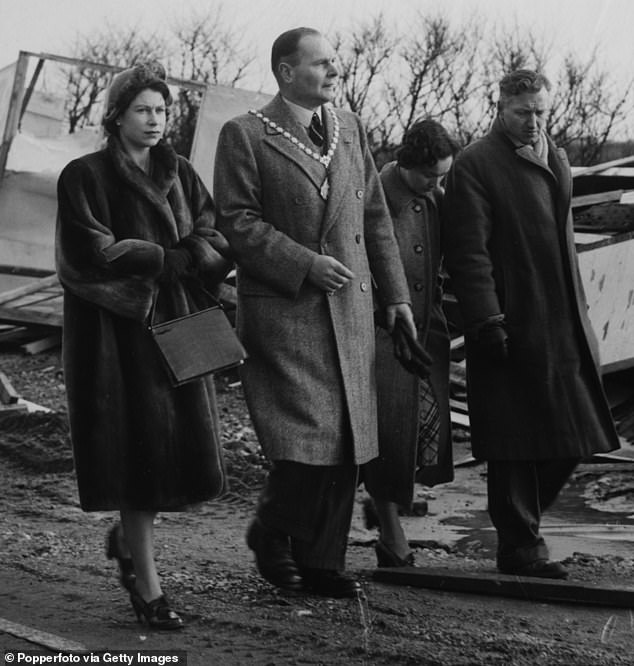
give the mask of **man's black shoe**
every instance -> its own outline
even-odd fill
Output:
[[[569,573],[561,563],[544,559],[539,559],[530,563],[519,566],[497,566],[502,573],[520,576],[556,579],[566,579]]]
[[[360,584],[354,579],[334,570],[305,568],[301,570],[304,583],[304,589],[309,592],[317,595],[334,598],[354,598],[361,590]]]
[[[302,580],[295,562],[291,554],[289,541],[287,537],[273,530],[267,528],[256,518],[249,526],[246,537],[247,545],[255,554],[257,568],[262,577],[272,584],[280,588],[297,591],[302,589]]]

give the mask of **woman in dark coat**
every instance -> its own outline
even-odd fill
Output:
[[[109,136],[106,148],[68,163],[59,178],[56,253],[58,275],[65,290],[63,354],[71,433],[81,506],[86,511],[120,511],[121,522],[110,531],[107,541],[107,557],[118,559],[122,584],[128,589],[137,617],[160,629],[178,629],[184,624],[162,593],[153,553],[153,522],[157,511],[174,511],[220,495],[226,487],[212,377],[207,377],[173,388],[147,328],[151,310],[156,323],[187,314],[205,305],[200,283],[213,290],[232,266],[224,256],[228,244],[216,230],[213,201],[190,163],[162,141],[171,96],[160,64],[138,65],[116,75],[109,91],[104,124]]]
[[[399,519],[399,507],[411,507],[415,480],[429,486],[453,480],[453,470],[449,400],[449,335],[442,307],[441,268],[441,234],[439,204],[443,193],[440,184],[450,168],[459,147],[439,123],[431,120],[416,121],[406,133],[396,161],[385,165],[380,174],[407,278],[419,341],[432,359],[429,378],[422,378],[405,370],[394,356],[392,337],[382,328],[377,328],[377,378],[379,429],[379,456],[364,468],[365,485],[372,498],[380,533],[376,546],[378,566],[401,566],[413,564],[413,557]],[[366,513],[373,513],[366,503]]]

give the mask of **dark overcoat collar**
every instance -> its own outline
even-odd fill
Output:
[[[521,159],[531,163],[540,168],[556,182],[556,193],[557,219],[563,226],[568,218],[572,193],[572,181],[567,156],[564,150],[556,146],[550,137],[546,134],[546,140],[548,144],[548,165],[539,159],[531,147],[526,145],[520,146],[515,145],[509,136],[499,118],[495,119],[491,129],[490,136],[496,140],[505,143]]]

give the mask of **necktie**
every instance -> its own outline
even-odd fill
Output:
[[[312,119],[308,129],[308,134],[312,142],[319,148],[323,147],[324,141],[323,129],[321,121],[317,113],[313,113]]]

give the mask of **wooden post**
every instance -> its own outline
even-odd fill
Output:
[[[7,117],[1,144],[0,145],[0,181],[3,178],[9,151],[13,139],[17,132],[20,114],[21,102],[25,84],[29,56],[26,52],[20,51],[16,67],[15,75]]]

